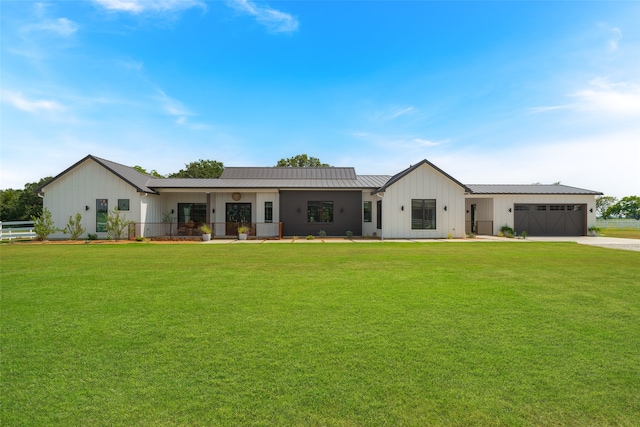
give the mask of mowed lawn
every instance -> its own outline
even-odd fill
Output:
[[[6,426],[254,425],[301,426],[453,425],[574,426],[640,426],[640,253],[561,243],[338,243],[217,245],[103,244],[80,245],[32,244],[1,245],[1,425]]]

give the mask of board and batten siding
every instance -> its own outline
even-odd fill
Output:
[[[387,238],[446,238],[450,235],[455,238],[465,237],[465,193],[464,188],[428,165],[423,164],[396,182],[389,186],[383,194],[382,205],[382,237]],[[436,199],[436,230],[412,230],[411,225],[411,203],[413,199]],[[443,210],[446,205],[447,211]]]
[[[139,222],[141,209],[141,194],[132,186],[90,158],[85,161],[43,188],[44,196],[43,206],[51,212],[54,223],[57,228],[64,228],[68,222],[69,216],[75,216],[77,212],[82,214],[82,224],[86,231],[84,237],[89,233],[96,234],[101,238],[106,238],[106,233],[96,233],[96,199],[107,199],[109,212],[117,207],[118,199],[129,199],[130,205],[130,210],[121,212],[127,220]],[[49,237],[54,239],[69,237],[59,231]],[[85,206],[89,206],[89,210],[85,210]]]
[[[586,205],[586,209],[587,227],[596,226],[596,208],[595,195],[501,195],[477,195],[473,194],[473,199],[489,199],[493,206],[493,234],[497,235],[503,225],[507,225],[513,228],[514,224],[515,204],[574,204]]]

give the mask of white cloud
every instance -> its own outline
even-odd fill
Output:
[[[205,2],[200,0],[93,0],[98,5],[110,11],[125,12],[136,14],[146,12],[167,12],[184,10],[196,7],[206,8]]]
[[[574,106],[577,110],[613,114],[627,116],[635,116],[640,117],[640,85],[626,82],[616,83],[612,83],[605,79],[595,79],[590,82],[591,87],[576,92],[570,95],[578,101]]]
[[[192,112],[179,101],[170,97],[160,89],[157,89],[158,96],[153,97],[154,100],[159,101],[161,107],[165,114],[176,117],[175,123],[192,130],[201,130],[210,129],[209,125],[201,123],[194,123],[189,120],[189,116],[194,116],[194,113]]]
[[[38,23],[29,25],[24,29],[27,31],[42,31],[54,33],[60,36],[68,37],[76,33],[79,27],[75,22],[70,20],[66,18],[59,18],[57,19],[45,19]]]
[[[612,115],[620,117],[640,117],[640,85],[629,82],[624,82],[612,83],[608,79],[598,78],[590,81],[588,87],[576,91],[567,95],[567,97],[574,99],[575,102],[563,105],[534,107],[529,110],[534,113],[542,113],[557,110],[569,110],[587,113]]]
[[[21,92],[2,91],[2,102],[10,105],[17,109],[31,113],[48,112],[55,112],[63,110],[64,108],[61,104],[53,100],[41,99],[35,100],[26,98]]]
[[[613,51],[617,51],[619,47],[619,43],[622,38],[622,30],[617,27],[612,27],[605,23],[598,23],[598,27],[602,29],[607,33],[608,37],[607,44],[609,49]]]
[[[259,6],[252,2],[247,0],[228,0],[226,4],[239,11],[255,17],[257,21],[268,28],[271,32],[292,32],[297,31],[299,24],[298,20],[291,15],[268,7]]]

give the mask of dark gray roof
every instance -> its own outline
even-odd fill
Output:
[[[473,194],[523,194],[556,195],[601,195],[604,193],[563,185],[541,185],[537,184],[525,185],[483,185],[469,184],[467,186]]]
[[[352,167],[298,167],[294,168],[284,167],[226,167],[220,178],[225,179],[294,179],[298,180],[315,179],[342,180],[357,180],[355,169]]]
[[[379,187],[389,180],[390,176],[386,175],[362,175],[351,179],[337,178],[333,179],[289,178],[229,178],[207,179],[183,179],[179,178],[153,179],[149,180],[148,186],[155,189],[203,188],[228,189],[251,188],[309,188],[320,189],[324,188],[331,189],[374,189]]]
[[[42,189],[70,171],[82,163],[88,160],[92,160],[104,167],[135,188],[138,192],[155,193],[155,191],[148,187],[147,184],[151,176],[146,174],[141,173],[131,167],[117,163],[91,155],[89,155],[68,168],[64,171],[34,190],[39,193]]]
[[[470,192],[469,188],[436,166],[427,160],[425,159],[420,162],[400,172],[389,179],[384,185],[379,187],[374,193],[383,192],[390,186],[421,166],[425,164],[429,165],[431,167],[455,183],[463,188],[466,192]]]

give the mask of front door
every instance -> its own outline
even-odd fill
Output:
[[[251,220],[252,216],[251,211],[251,203],[226,203],[226,230],[225,234],[229,236],[236,235],[238,234],[238,227],[243,226],[252,227]]]

